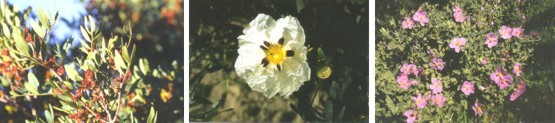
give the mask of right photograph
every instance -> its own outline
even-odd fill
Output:
[[[376,54],[375,59],[376,85],[375,106],[376,122],[544,122],[555,121],[555,75],[555,9],[555,0],[477,0],[473,1],[407,0],[394,1],[386,0],[377,0],[376,5]]]

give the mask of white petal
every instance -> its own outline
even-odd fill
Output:
[[[238,37],[239,43],[239,55],[235,64],[235,68],[238,76],[246,80],[247,84],[255,91],[263,93],[266,97],[270,98],[278,94],[282,96],[287,97],[300,88],[304,82],[310,80],[310,69],[306,61],[307,49],[304,45],[305,39],[304,31],[299,22],[296,18],[289,16],[279,19],[277,22],[267,15],[259,14],[249,25],[243,32],[245,34]],[[261,60],[265,57],[265,53],[260,47],[263,43],[263,41],[268,41],[274,44],[276,44],[280,38],[284,38],[285,42],[283,50],[294,50],[294,56],[285,58],[281,65],[281,71],[277,69],[273,63],[265,67],[261,64]]]
[[[261,65],[261,61],[265,56],[264,52],[260,49],[259,45],[252,44],[248,44],[240,47],[238,51],[239,55],[235,63],[235,70],[238,76],[245,79],[248,82],[259,83],[263,82],[264,79],[258,79],[264,77],[257,77],[257,76],[262,73],[259,71],[263,71],[259,69],[264,66]]]
[[[284,18],[280,18],[276,23],[276,27],[282,27],[283,29],[283,38],[286,39],[286,44],[288,40],[292,41],[297,42],[300,44],[304,44],[305,42],[305,37],[304,30],[300,24],[300,22],[294,17],[288,16]]]
[[[249,27],[246,27],[243,31],[244,35],[242,35],[238,37],[240,47],[242,43],[249,42],[254,43],[258,43],[262,44],[263,41],[265,41],[269,40],[269,35],[270,35],[268,30],[271,26],[275,25],[276,21],[274,19],[267,15],[263,14],[259,14],[254,20],[249,23]]]

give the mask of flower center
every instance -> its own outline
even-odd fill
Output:
[[[269,44],[271,45],[267,48],[269,49],[265,51],[266,57],[271,64],[280,64],[283,60],[285,56],[285,52],[282,50],[282,46],[278,44]]]
[[[458,46],[462,45],[461,44],[461,42],[459,41],[455,44]]]
[[[466,90],[469,91],[470,91],[470,87],[468,86],[466,86]]]
[[[502,76],[501,72],[497,72],[497,77],[502,77]]]
[[[273,44],[266,41],[264,41],[264,45],[261,45],[260,48],[265,51],[265,56],[262,60],[261,65],[262,63],[265,68],[268,64],[276,65],[277,69],[281,71],[281,65],[285,57],[290,57],[294,56],[294,51],[292,50],[283,50],[284,39],[282,37],[278,42],[277,44]]]
[[[436,67],[439,67],[439,63],[437,61],[435,64]]]
[[[516,69],[515,67],[516,71],[520,71],[520,67],[516,67]]]
[[[436,99],[436,103],[440,103],[440,101],[441,101],[439,97],[437,98]]]

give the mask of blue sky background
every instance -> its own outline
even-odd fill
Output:
[[[7,0],[8,4],[14,5],[18,7],[20,11],[24,11],[28,7],[32,7],[32,13],[29,18],[30,19],[37,20],[37,12],[39,7],[45,11],[47,10],[52,18],[55,16],[56,11],[59,11],[59,18],[49,33],[50,39],[50,44],[57,43],[61,43],[66,40],[70,37],[73,36],[75,40],[73,42],[73,47],[80,45],[79,39],[84,40],[80,32],[79,26],[83,24],[83,17],[89,14],[88,13],[85,8],[87,1],[73,0],[19,0]],[[67,55],[70,56],[70,54]]]

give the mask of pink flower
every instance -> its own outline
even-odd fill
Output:
[[[416,97],[412,97],[412,99],[415,103],[415,105],[418,106],[416,107],[420,109],[425,108],[426,104],[426,99],[421,96],[421,94],[417,94],[419,95]]]
[[[478,102],[477,100],[472,108],[474,111],[476,116],[477,115],[482,115],[484,112],[484,110],[482,105],[478,103]]]
[[[430,89],[432,89],[433,93],[436,94],[442,91],[442,85],[440,81],[436,78],[433,78],[431,79],[432,83],[430,85]]]
[[[402,71],[402,74],[407,75],[409,75],[411,71],[411,64],[406,63],[404,64],[403,65],[400,70],[401,73]]]
[[[504,75],[499,81],[498,83],[497,83],[499,87],[501,90],[507,87],[512,83],[513,79],[511,75]]]
[[[464,81],[462,88],[461,86],[461,91],[466,95],[468,96],[469,95],[472,93],[474,93],[474,85],[473,83],[468,81]]]
[[[522,72],[522,65],[519,63],[515,63],[512,72],[513,70],[513,72],[516,76],[520,76],[520,75]]]
[[[461,13],[464,11],[460,8],[461,7],[457,5],[452,9],[454,13]]]
[[[514,36],[518,38],[521,38],[523,34],[523,32],[524,30],[520,27],[516,28],[512,28],[512,36]]]
[[[483,64],[487,64],[488,62],[487,58],[482,58],[481,63]]]
[[[408,29],[412,29],[414,27],[414,23],[413,19],[409,18],[407,18],[403,21],[402,22],[402,28]]]
[[[506,26],[502,26],[500,30],[499,31],[500,34],[503,39],[510,39],[512,36],[512,30],[511,28]]]
[[[499,82],[501,79],[505,74],[505,72],[503,68],[500,67],[495,70],[497,71],[492,72],[490,75],[491,80],[495,82],[495,83],[499,83]]]
[[[433,58],[431,64],[430,62],[430,66],[436,70],[442,70],[444,67],[444,61],[443,63],[442,59],[438,58]]]
[[[454,38],[450,44],[449,45],[451,49],[452,47],[455,51],[455,52],[459,53],[460,52],[462,47],[466,44],[466,39],[464,38]]]
[[[510,99],[512,101],[516,100],[516,99],[526,91],[526,83],[523,81],[521,81],[521,84],[517,85],[517,90],[511,94]]]
[[[412,73],[413,74],[416,76],[418,76],[419,71],[417,66],[413,64],[409,65],[409,66]]]
[[[407,110],[404,114],[407,118],[407,123],[412,123],[416,121],[417,120],[417,116],[416,112],[415,112],[412,110]]]
[[[498,43],[498,37],[495,33],[491,32],[489,34],[488,32],[486,39],[485,44],[487,44],[488,48],[492,48],[492,47],[497,45]]]
[[[455,21],[458,22],[463,22],[465,20],[465,16],[463,15],[463,11],[458,5],[454,8],[453,9],[454,13],[453,16],[455,17]]]
[[[500,89],[503,89],[507,87],[512,83],[513,79],[511,75],[506,74],[506,73],[503,68],[499,67],[501,68],[496,69],[496,71],[490,74],[490,78],[498,85]]]
[[[413,16],[413,20],[419,22],[420,25],[423,26],[426,24],[424,23],[428,23],[429,20],[427,16],[427,12],[425,11],[417,11]]]
[[[411,82],[410,84],[407,76],[407,75],[402,74],[398,76],[397,76],[396,80],[400,87],[406,90],[411,86]]]
[[[435,95],[434,94],[432,101],[431,105],[432,103],[432,105],[436,104],[440,107],[443,107],[444,103],[446,100],[446,98],[440,93]]]

